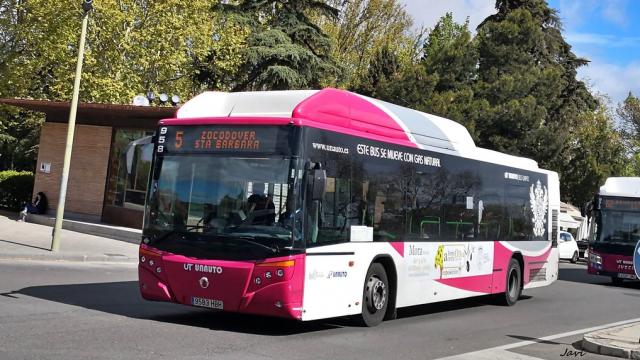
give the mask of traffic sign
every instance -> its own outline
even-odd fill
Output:
[[[635,247],[633,258],[633,264],[635,273],[637,278],[640,279],[640,242],[639,240]]]

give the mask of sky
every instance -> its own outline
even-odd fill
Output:
[[[558,10],[563,26],[563,34],[565,39],[572,47],[573,52],[578,56],[590,60],[589,65],[579,69],[578,78],[586,82],[593,92],[607,96],[611,101],[610,105],[616,107],[618,103],[624,100],[630,91],[636,96],[640,96],[640,0],[547,0],[550,6]],[[448,12],[452,12],[456,22],[463,22],[469,17],[470,27],[473,31],[481,21],[494,12],[495,0],[399,0],[404,3],[407,11],[414,19],[414,26],[432,28],[441,16]]]

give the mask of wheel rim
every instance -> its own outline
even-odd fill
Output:
[[[515,269],[512,269],[509,275],[508,289],[509,297],[513,299],[515,299],[517,295],[518,291],[518,281],[519,281],[517,273]]]
[[[366,292],[366,301],[367,307],[371,313],[375,313],[383,308],[386,302],[387,292],[385,283],[379,278],[375,274],[369,278],[367,283]]]

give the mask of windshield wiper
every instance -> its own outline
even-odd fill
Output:
[[[273,247],[263,244],[259,242],[255,241],[255,237],[249,236],[243,235],[245,236],[237,236],[225,234],[216,234],[217,236],[213,239],[223,242],[222,239],[227,240],[235,240],[257,246],[263,249],[267,250],[272,253],[275,254],[280,252],[280,250],[277,246]]]
[[[280,250],[277,246],[273,247],[265,245],[255,241],[253,241],[253,238],[249,237],[230,237],[233,239],[237,240],[241,240],[247,243],[253,244],[263,248],[270,251],[275,254],[280,252]]]
[[[148,243],[152,244],[156,244],[163,241],[167,239],[173,235],[180,234],[176,229],[172,229],[161,235],[162,236],[157,237],[157,234],[153,235]]]
[[[172,229],[161,235],[161,236],[157,238],[153,238],[150,240],[154,243],[158,243],[163,241],[170,237],[172,235],[178,234],[183,235],[186,233],[202,228],[203,228],[203,226],[197,225],[186,225],[182,227],[175,227]]]
[[[239,235],[217,234],[213,237],[209,237],[207,233],[192,233],[188,230],[193,230],[196,226],[186,226],[185,228],[177,229],[173,229],[164,234],[156,239],[152,239],[152,243],[156,244],[172,237],[172,235],[182,235],[183,238],[179,240],[185,240],[184,236],[188,234],[199,235],[200,239],[207,241],[213,240],[222,243],[227,240],[235,240],[256,246],[268,251],[273,254],[276,254],[280,252],[280,248],[277,246],[269,246],[256,241],[254,240],[258,237],[247,235]],[[268,235],[263,237],[269,239],[278,239],[277,236]]]

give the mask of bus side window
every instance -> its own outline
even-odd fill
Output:
[[[500,239],[501,233],[502,211],[502,197],[496,193],[484,193],[480,195],[483,206],[482,215],[478,225],[478,236],[480,240],[493,241]]]
[[[355,162],[353,166],[354,172],[354,194],[361,194],[364,201],[363,221],[360,225],[373,226],[374,241],[405,241],[405,227],[407,214],[406,207],[406,179],[402,176],[397,176],[400,171],[398,163],[375,159],[371,159],[364,162]]]
[[[503,235],[503,240],[533,240],[533,228],[531,216],[530,203],[529,188],[526,184],[522,185],[506,184],[504,200],[505,206],[504,226],[506,230]]]
[[[308,224],[314,228],[309,236],[308,245],[318,245],[345,242],[349,241],[350,237],[350,233],[348,228],[347,215],[346,211],[352,197],[351,192],[351,167],[349,162],[345,160],[329,159],[323,159],[322,164],[327,174],[326,191],[321,205],[319,209],[313,209],[310,201],[307,201],[307,210],[321,212],[317,215],[319,220],[317,224]]]
[[[407,207],[409,209],[407,229],[407,240],[414,241],[441,241],[444,229],[442,208],[447,181],[448,177],[446,171],[428,171],[421,169],[417,171],[408,186]]]
[[[364,180],[363,186],[364,192],[364,199],[362,217],[363,215],[363,221],[361,225],[373,227],[374,237],[374,241],[388,241],[392,238],[392,234],[386,231],[383,221],[383,215],[385,211],[386,196],[383,190],[386,187],[368,180]]]
[[[474,221],[474,213],[473,209],[467,209],[467,196],[464,194],[456,194],[450,197],[450,202],[444,204],[443,208],[445,216],[443,236],[446,240],[457,241],[461,241],[468,240],[473,237]]]

